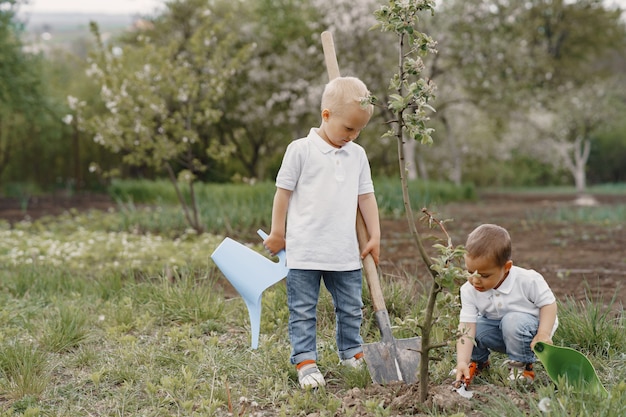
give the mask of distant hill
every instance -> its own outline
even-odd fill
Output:
[[[92,40],[89,30],[89,22],[94,21],[98,24],[104,40],[132,27],[133,23],[141,16],[124,14],[100,14],[78,13],[35,13],[31,14],[19,13],[19,19],[25,24],[25,41],[31,51],[36,52],[41,51],[46,52],[56,48],[75,49],[75,45],[84,43]]]
[[[36,13],[34,14],[20,14],[19,17],[25,23],[27,32],[37,32],[53,30],[54,31],[71,31],[82,28],[88,28],[89,22],[94,21],[98,23],[101,28],[127,28],[139,17],[125,14],[100,14],[78,13]]]

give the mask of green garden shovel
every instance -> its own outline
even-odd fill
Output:
[[[563,384],[568,384],[568,385],[586,392],[591,392],[605,395],[609,394],[600,381],[593,366],[587,357],[572,348],[559,346],[538,342],[533,349],[536,355],[543,365],[547,373],[553,382],[559,387]]]

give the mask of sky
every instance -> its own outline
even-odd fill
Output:
[[[165,0],[28,0],[28,5],[21,6],[20,11],[28,13],[61,12],[92,13],[125,14],[152,14],[155,9],[163,7]]]
[[[22,11],[35,13],[48,12],[71,12],[94,13],[127,14],[133,14],[137,13],[146,14],[151,14],[157,8],[162,8],[164,4],[165,0],[28,0],[30,4],[22,7]],[[617,4],[626,9],[626,0],[604,0],[608,4]]]

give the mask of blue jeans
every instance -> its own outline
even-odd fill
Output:
[[[510,312],[498,320],[487,319],[483,317],[479,317],[477,322],[475,339],[476,343],[473,349],[471,360],[479,363],[484,362],[489,358],[490,350],[507,354],[510,360],[526,363],[534,363],[536,358],[529,345],[537,332],[539,323],[539,319],[531,314],[516,312]]]
[[[361,270],[347,271],[326,271],[290,269],[286,278],[289,313],[289,333],[292,349],[290,360],[292,364],[297,364],[305,360],[317,360],[316,335],[317,309],[321,280],[323,278],[325,286],[331,295],[333,300],[336,317],[336,341],[340,359],[347,359],[362,351],[362,346],[363,341],[360,334],[360,328],[362,320],[362,279]]]

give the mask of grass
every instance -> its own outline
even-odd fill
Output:
[[[522,187],[513,187],[509,188],[505,187],[492,188],[486,188],[483,190],[489,192],[504,193],[531,194],[557,195],[572,196],[576,196],[577,192],[574,186],[567,186],[563,185],[561,186]],[[607,183],[605,184],[591,185],[586,188],[586,193],[592,195],[602,194],[617,195],[623,195],[626,191],[626,183]]]
[[[206,230],[212,233],[231,235],[259,228],[269,229],[275,186],[271,181],[253,184],[198,184],[195,191],[200,215]],[[169,235],[174,235],[187,227],[181,211],[177,206],[178,202],[173,186],[166,180],[152,182],[126,180],[113,182],[109,191],[112,197],[120,203],[120,213],[108,225],[114,230],[134,230],[142,233],[147,232]],[[410,193],[413,206],[419,208],[435,203],[472,200],[476,198],[475,188],[470,185],[456,186],[450,183],[426,182],[417,181],[410,181]],[[399,180],[390,178],[376,178],[374,182],[376,190],[376,195],[381,215],[389,217],[403,217],[404,208]],[[186,192],[185,198],[190,198]]]
[[[264,293],[260,348],[251,351],[248,314],[241,298],[226,298],[219,274],[208,258],[222,237],[211,234],[198,236],[164,215],[175,209],[163,203],[159,209],[127,208],[128,212],[70,214],[12,226],[0,223],[0,417],[9,416],[303,416],[313,413],[323,416],[403,415],[390,405],[399,388],[380,389],[372,386],[367,370],[349,370],[341,368],[334,343],[334,313],[330,296],[323,291],[319,306],[319,362],[329,383],[328,388],[304,393],[297,386],[297,374],[289,362],[290,349],[287,334],[288,315],[284,283],[276,285]],[[548,403],[551,416],[626,416],[626,383],[624,316],[619,300],[588,299],[585,303],[562,299],[560,309],[561,324],[554,343],[576,347],[589,356],[611,396],[607,399],[595,398],[564,390],[556,392],[544,373],[531,390],[521,390],[518,397],[497,394],[472,404],[483,415],[540,415]],[[408,280],[384,278],[383,287],[397,337],[410,337],[419,332],[417,319],[424,305],[423,288],[407,286]],[[454,353],[445,348],[432,366],[432,383],[446,384]],[[380,340],[371,313],[366,310],[362,333],[367,343]],[[428,404],[413,404],[423,415],[448,415],[452,413]],[[485,382],[502,388],[503,376],[496,371]],[[454,317],[439,317],[446,327],[454,327]],[[452,296],[440,303],[455,302]],[[436,335],[443,340],[445,331]]]
[[[320,365],[326,374],[329,388],[315,392],[301,392],[297,387],[295,371],[288,361],[286,291],[281,283],[264,295],[261,340],[259,350],[250,350],[247,312],[240,298],[226,300],[213,271],[202,277],[191,271],[183,271],[172,281],[163,275],[152,279],[112,278],[104,274],[85,279],[78,273],[52,267],[32,266],[15,268],[2,277],[2,300],[0,314],[0,395],[3,399],[1,415],[107,416],[214,415],[305,415],[322,410],[320,415],[351,415],[343,402],[353,388],[363,396],[362,407],[372,415],[395,415],[377,389],[368,395],[364,394],[371,385],[367,370],[341,370],[333,340],[333,308],[328,294],[323,293],[320,305]],[[521,394],[527,407],[535,412],[542,398],[549,398],[553,408],[552,415],[617,416],[626,409],[624,353],[626,346],[623,311],[605,300],[591,300],[583,304],[566,299],[560,307],[561,327],[554,338],[556,343],[577,347],[589,355],[611,395],[609,400],[579,397],[572,392],[556,392],[544,376],[533,389]],[[402,283],[389,280],[382,287],[399,314],[416,314],[422,304],[409,297]],[[511,415],[519,408],[505,395],[475,404],[484,415]],[[433,383],[443,383],[451,366],[452,351],[447,352],[433,370]],[[396,320],[398,337],[409,337],[414,323]],[[367,342],[378,340],[377,329],[366,321],[363,331]],[[499,386],[503,385],[504,376],[495,371],[487,382]],[[426,415],[447,415],[441,411],[424,407]],[[101,287],[112,282],[116,288],[111,292],[102,291]],[[54,284],[60,277],[66,277],[67,285]]]

